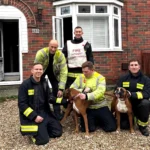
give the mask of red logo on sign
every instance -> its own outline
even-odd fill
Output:
[[[84,78],[83,82],[86,83],[86,80]]]

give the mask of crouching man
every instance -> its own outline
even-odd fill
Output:
[[[49,142],[49,138],[61,137],[62,133],[62,126],[52,113],[50,109],[49,103],[55,104],[56,102],[56,98],[52,96],[49,89],[47,81],[42,77],[43,71],[43,66],[40,64],[34,64],[34,65],[31,70],[32,75],[26,80],[22,83],[19,89],[18,96],[18,104],[20,117],[20,121],[21,125],[20,130],[22,135],[31,135],[32,138],[31,138],[33,142],[37,145],[43,145]]]
[[[99,72],[94,71],[94,67],[92,63],[93,62],[87,61],[86,62],[82,64],[82,70],[83,74],[80,76],[78,76],[71,86],[71,87],[83,92],[78,95],[79,96],[81,100],[85,100],[89,101],[89,100],[93,102],[93,104],[89,106],[89,107],[87,110],[87,115],[89,130],[91,132],[95,131],[97,126],[101,127],[105,132],[111,132],[116,130],[116,122],[114,117],[108,107],[108,104],[104,96],[104,93],[106,89],[106,84],[105,77],[98,73]],[[80,123],[82,132],[83,131],[85,131],[85,128],[82,116],[81,118],[81,123]]]
[[[147,136],[149,136],[149,131],[147,127],[148,125],[149,116],[150,108],[150,100],[149,102],[150,94],[150,79],[142,73],[141,68],[140,61],[136,59],[133,59],[129,61],[128,66],[128,73],[127,73],[119,78],[121,79],[118,80],[117,87],[123,87],[129,91],[130,92],[130,96],[129,98],[131,102],[134,115],[134,118],[135,116],[137,122],[136,122],[142,135]],[[121,116],[121,128],[125,129],[129,127],[129,125],[127,117],[123,113]]]

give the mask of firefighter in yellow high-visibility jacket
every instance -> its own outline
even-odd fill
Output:
[[[58,49],[58,42],[55,40],[51,40],[49,43],[49,47],[46,47],[42,49],[37,51],[36,56],[34,62],[35,63],[41,63],[43,66],[44,72],[44,76],[47,75],[48,75],[48,77],[52,86],[52,91],[54,96],[59,98],[59,101],[61,97],[62,99],[63,91],[65,88],[66,83],[67,79],[68,70],[66,62],[66,59],[63,53],[59,50]],[[55,104],[57,105],[53,105],[55,115],[59,121],[60,119],[61,121],[62,117],[60,105]]]
[[[98,73],[99,72],[94,71],[93,63],[89,61],[86,61],[86,62],[82,64],[82,70],[83,74],[76,78],[76,79],[70,87],[70,88],[74,88],[80,91],[81,92],[78,96],[81,98],[79,99],[85,100],[86,98],[87,102],[89,100],[93,101],[92,106],[91,104],[87,110],[87,115],[89,127],[89,131],[91,132],[96,130],[97,125],[107,132],[115,131],[116,129],[116,123],[115,119],[113,115],[109,109],[108,104],[104,96],[104,93],[106,89],[106,84],[105,77]],[[81,130],[84,131],[85,131],[84,122],[83,123],[83,119],[81,116]]]

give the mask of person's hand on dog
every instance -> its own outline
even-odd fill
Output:
[[[87,86],[84,90],[85,94],[86,93],[90,92],[91,89],[88,87]]]
[[[57,94],[57,97],[60,97],[58,98],[62,97],[63,93],[63,91],[59,90]]]
[[[85,100],[86,98],[86,94],[82,93],[80,93],[76,96],[78,97],[82,100]]]

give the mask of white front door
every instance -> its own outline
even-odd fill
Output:
[[[3,43],[3,27],[1,22],[0,24],[0,80],[1,82],[4,78],[4,62],[3,51],[4,53],[3,46],[4,48]]]

